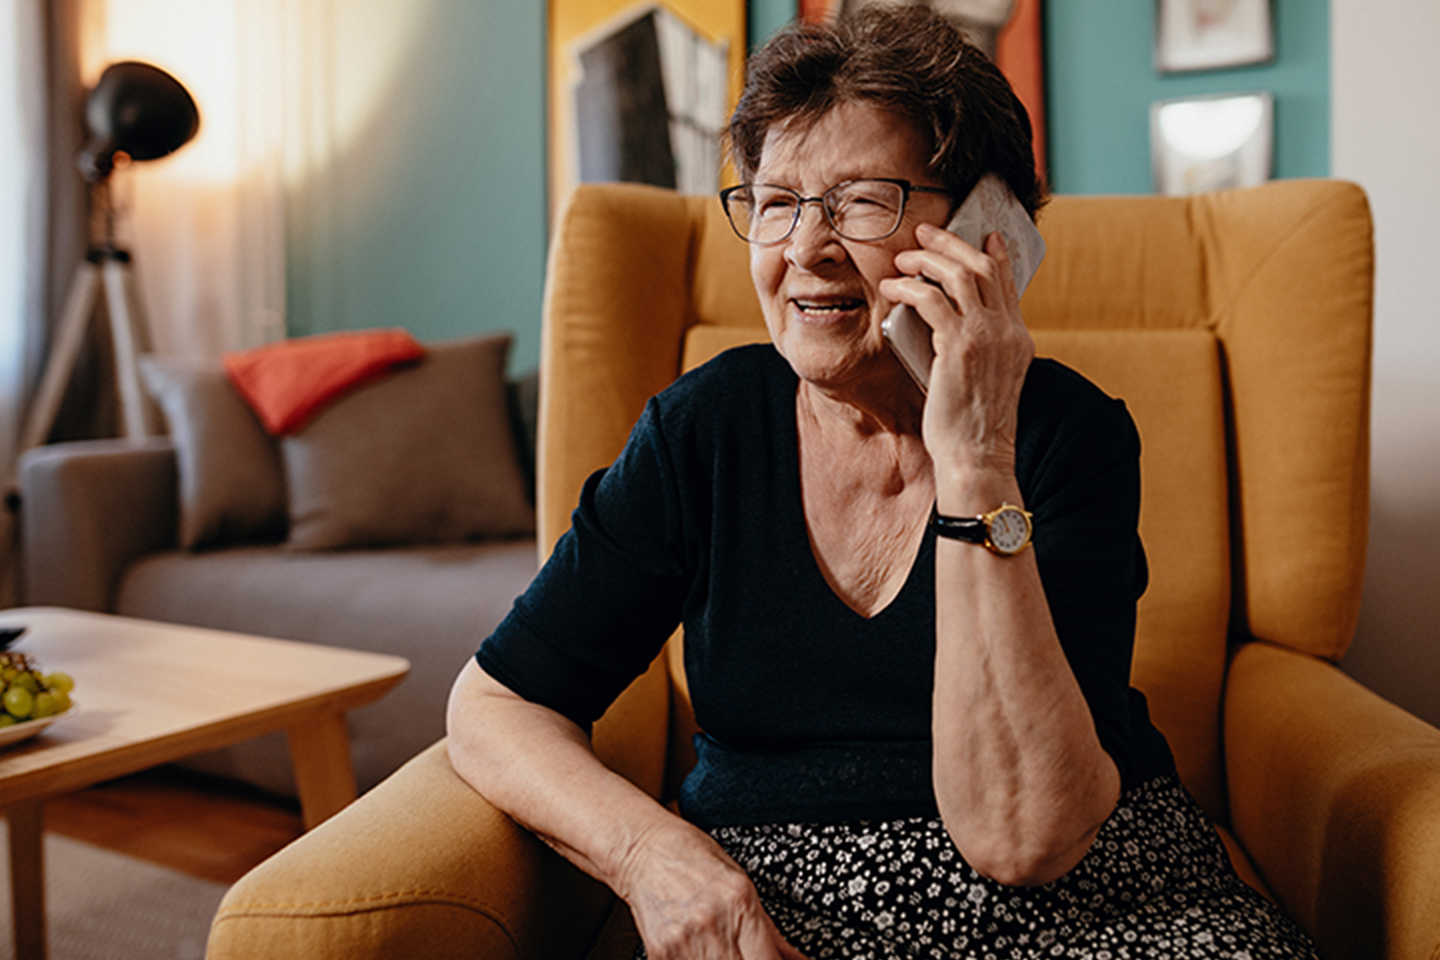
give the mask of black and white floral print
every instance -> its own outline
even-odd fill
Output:
[[[835,958],[994,958],[1082,958],[1088,960],[1227,958],[1234,960],[1317,959],[1313,945],[1287,917],[1237,877],[1214,829],[1175,777],[1163,777],[1126,792],[1083,861],[1063,878],[1038,888],[1006,887],[980,875],[965,863],[938,819],[810,825],[780,824],[721,828],[713,832],[720,844],[750,875],[780,932],[811,960]]]

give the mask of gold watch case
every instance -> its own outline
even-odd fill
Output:
[[[999,507],[981,516],[987,531],[987,535],[983,545],[992,552],[1002,556],[1015,556],[1030,546],[1033,532],[1032,514],[1013,504],[1004,503]]]

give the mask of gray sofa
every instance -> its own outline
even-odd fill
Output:
[[[31,450],[21,460],[22,598],[26,604],[70,607],[402,655],[412,662],[411,674],[387,697],[350,715],[356,775],[363,791],[443,735],[445,700],[454,675],[533,577],[538,559],[533,531],[500,537],[332,549],[301,549],[278,538],[210,542],[187,548],[176,539],[185,505],[186,440],[178,435],[140,441],[106,440],[56,444]],[[295,792],[284,737],[278,734],[196,759],[192,766],[279,793]],[[508,420],[514,428],[516,455],[533,485],[534,379],[508,386]],[[296,466],[286,449],[286,467]]]

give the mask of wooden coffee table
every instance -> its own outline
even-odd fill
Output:
[[[287,734],[305,825],[310,828],[342,809],[357,795],[344,712],[378,699],[406,676],[410,663],[401,657],[55,608],[17,608],[0,612],[0,626],[28,626],[15,648],[34,657],[45,672],[65,671],[75,679],[74,709],[33,738],[0,751],[0,807],[8,814],[16,954],[18,959],[44,958],[43,801],[112,779],[283,729]]]

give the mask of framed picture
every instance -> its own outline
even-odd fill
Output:
[[[1266,62],[1274,56],[1271,10],[1271,0],[1157,0],[1155,56],[1155,66],[1162,74],[1224,68]]]
[[[1160,101],[1152,104],[1150,117],[1153,166],[1156,192],[1173,196],[1259,185],[1271,177],[1273,149],[1273,97],[1268,91]]]
[[[717,192],[724,174],[719,134],[740,91],[745,50],[745,0],[549,0],[550,210],[556,216],[576,183],[614,181],[649,183],[697,195]]]

